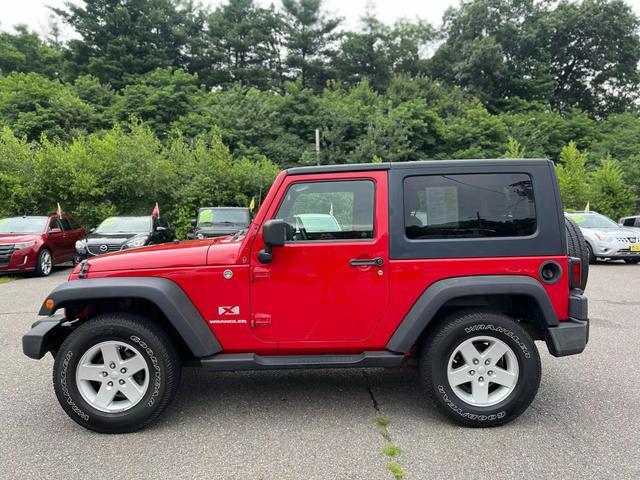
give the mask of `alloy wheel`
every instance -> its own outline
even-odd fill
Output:
[[[76,370],[76,381],[80,394],[85,401],[94,408],[103,412],[114,413],[123,412],[132,408],[145,396],[149,386],[149,370],[146,360],[136,348],[121,341],[107,341],[95,345],[85,352],[78,364]]]
[[[506,343],[494,337],[488,336],[477,336],[466,340],[456,347],[450,357],[447,368],[447,378],[450,386],[455,395],[465,402],[473,406],[484,407],[492,406],[506,399],[515,388],[519,374],[519,368],[518,361],[514,352]]]

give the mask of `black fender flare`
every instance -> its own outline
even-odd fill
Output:
[[[70,281],[59,286],[50,293],[47,298],[53,300],[53,308],[48,308],[44,303],[39,311],[39,315],[51,316],[59,309],[73,302],[79,302],[95,300],[123,298],[135,298],[148,300],[159,308],[176,330],[195,357],[199,358],[213,355],[222,351],[222,347],[202,316],[186,294],[176,283],[168,279],[159,277],[114,277],[110,278],[86,279]]]
[[[557,326],[559,322],[550,300],[543,286],[536,280],[531,277],[516,275],[501,275],[499,276],[473,276],[449,278],[438,281],[429,286],[420,296],[401,322],[388,342],[386,348],[391,351],[404,353],[410,350],[443,305],[455,298],[486,295],[518,295],[531,297],[538,305],[542,313],[547,328]]]

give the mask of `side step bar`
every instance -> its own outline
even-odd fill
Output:
[[[249,353],[219,354],[199,360],[202,367],[208,370],[217,371],[262,370],[308,368],[368,368],[372,367],[385,368],[400,367],[404,359],[404,355],[385,351],[373,351],[350,355],[348,354],[342,355],[329,354],[325,355],[315,355],[265,356]]]

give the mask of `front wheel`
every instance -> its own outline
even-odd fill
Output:
[[[51,274],[53,267],[53,258],[51,253],[46,247],[40,250],[37,258],[36,267],[35,271],[37,276],[44,277],[48,276]]]
[[[122,313],[100,315],[81,325],[67,337],[56,354],[53,375],[54,389],[60,405],[73,420],[85,428],[105,433],[128,433],[143,428],[157,418],[168,405],[176,393],[180,376],[180,359],[170,339],[164,331],[145,318]]]
[[[638,264],[640,261],[640,259],[634,258],[636,259],[624,259],[625,263],[630,264]]]
[[[534,343],[526,331],[511,318],[498,313],[475,311],[454,314],[444,320],[427,339],[421,353],[419,364],[421,378],[429,394],[444,413],[459,424],[470,427],[490,427],[504,424],[518,417],[529,405],[537,393],[541,375],[540,357]]]

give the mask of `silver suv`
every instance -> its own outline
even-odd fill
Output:
[[[640,231],[620,226],[608,217],[595,212],[573,212],[564,214],[580,227],[588,246],[590,263],[595,263],[598,259],[623,260],[627,263],[636,264],[640,262]]]

